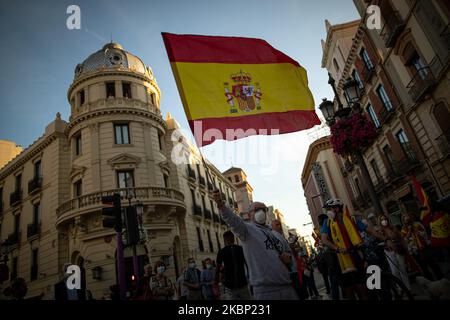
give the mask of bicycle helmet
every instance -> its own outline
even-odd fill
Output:
[[[343,207],[343,204],[341,200],[336,198],[335,199],[331,199],[327,200],[324,206],[322,207],[325,208],[342,207]]]

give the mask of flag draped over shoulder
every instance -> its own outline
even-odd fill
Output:
[[[321,123],[314,110],[314,100],[309,89],[306,71],[299,63],[274,48],[264,40],[251,38],[195,35],[181,35],[162,33],[164,42],[189,124],[199,146],[210,144],[216,139],[234,140],[256,134],[264,135],[288,133],[307,129]]]

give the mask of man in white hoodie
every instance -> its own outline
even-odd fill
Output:
[[[255,300],[297,300],[298,296],[293,289],[288,268],[292,262],[290,254],[284,251],[283,243],[280,240],[266,224],[266,216],[267,208],[264,203],[257,202],[253,202],[249,209],[249,222],[246,222],[231,210],[220,197],[220,193],[217,190],[214,194],[214,198],[218,206],[222,218],[240,240],[243,248],[244,254],[249,270],[249,279],[252,286]]]

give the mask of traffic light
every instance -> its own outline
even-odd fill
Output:
[[[137,215],[136,207],[132,206],[133,207],[127,207],[126,210],[125,220],[126,225],[127,243],[129,245],[133,245],[138,244],[140,239],[139,224],[138,220]]]
[[[118,232],[122,232],[122,224],[121,209],[121,205],[120,194],[116,193],[112,196],[108,196],[102,197],[102,202],[106,207],[102,208],[103,223],[103,227],[108,228],[114,228]]]

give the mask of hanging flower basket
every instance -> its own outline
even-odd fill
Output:
[[[348,118],[340,120],[331,126],[331,143],[335,153],[344,156],[352,154],[356,150],[370,146],[374,141],[376,137],[376,130],[372,122],[370,121],[364,116],[358,113],[355,113]]]

